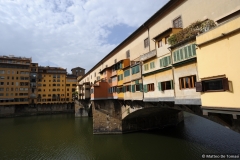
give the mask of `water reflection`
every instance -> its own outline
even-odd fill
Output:
[[[185,113],[185,121],[176,127],[174,128],[168,128],[160,131],[133,133],[121,135],[92,135],[92,118],[75,118],[73,114],[53,115],[0,119],[0,155],[1,159],[105,159],[122,159],[126,160],[139,159],[202,159],[201,156],[204,153],[218,153],[222,154],[227,153],[240,153],[240,134],[237,133],[215,123],[200,117]]]

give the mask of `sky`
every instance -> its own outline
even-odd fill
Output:
[[[0,55],[11,55],[32,58],[32,62],[37,63],[42,66],[47,66],[67,68],[67,72],[71,72],[71,68],[80,67],[85,68],[87,72],[98,62],[131,34],[165,4],[169,1],[167,0],[82,0],[0,0]]]

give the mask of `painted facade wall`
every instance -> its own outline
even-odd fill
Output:
[[[200,44],[218,37],[222,37],[214,41],[198,47],[197,53],[198,63],[199,80],[203,81],[205,79],[203,78],[210,79],[215,76],[224,75],[224,77],[228,78],[228,81],[230,89],[229,91],[209,92],[202,92],[201,95],[202,102],[202,106],[211,107],[235,108],[239,108],[240,101],[239,96],[240,98],[240,83],[239,78],[240,68],[239,57],[240,59],[239,48],[240,33],[239,29],[240,19],[239,17],[227,23],[222,25],[204,34],[197,37],[197,44]],[[238,30],[231,34],[224,36],[222,35],[233,31],[236,30]]]
[[[200,93],[196,92],[196,88],[194,87],[192,88],[180,89],[179,79],[183,77],[191,76],[192,75],[196,75],[196,79],[197,81],[199,80],[198,76],[197,67],[197,63],[190,63],[192,64],[188,64],[178,67],[174,67],[174,75],[175,89],[175,93],[176,99],[200,99]]]

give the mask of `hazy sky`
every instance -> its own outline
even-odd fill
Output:
[[[169,0],[0,0],[0,55],[11,55],[28,57],[32,57],[32,61],[44,66],[55,66],[67,68],[69,73],[72,68],[80,66],[87,71],[133,32],[165,4]]]

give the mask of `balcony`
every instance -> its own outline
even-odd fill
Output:
[[[145,54],[140,56],[140,61],[144,61],[154,57],[157,55],[156,50],[155,49]]]

